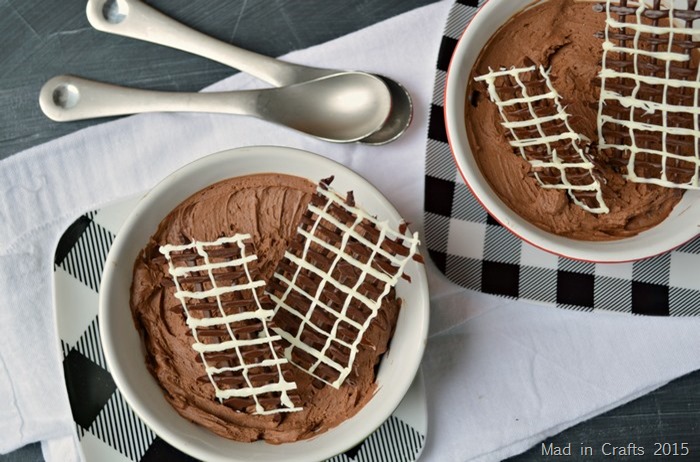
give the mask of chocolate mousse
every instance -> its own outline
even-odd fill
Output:
[[[473,67],[467,91],[466,126],[472,151],[481,171],[497,195],[513,210],[528,221],[549,232],[581,240],[612,240],[633,236],[662,222],[681,199],[685,189],[697,189],[697,129],[693,124],[696,103],[681,91],[666,100],[662,94],[653,94],[655,80],[695,80],[698,60],[693,47],[683,46],[687,36],[677,34],[680,42],[671,47],[658,41],[658,35],[648,33],[649,39],[639,45],[642,51],[626,49],[634,42],[635,29],[647,33],[647,25],[668,23],[668,12],[653,4],[641,17],[640,25],[633,24],[638,8],[613,6],[608,15],[606,4],[568,0],[550,0],[536,3],[514,16],[492,36]],[[518,138],[535,132],[551,146],[550,141],[575,140],[561,159],[553,159],[551,151]],[[682,62],[684,70],[673,70],[664,76],[663,61],[668,56],[660,52],[671,48],[679,55],[685,51],[687,59],[672,57]],[[679,105],[686,100],[686,112],[681,108],[670,125],[687,128],[669,129],[663,119],[664,104]],[[631,121],[627,120],[630,105],[636,108]],[[493,97],[512,101],[498,105]],[[694,11],[683,17],[692,24]],[[621,77],[637,71],[642,77]],[[555,149],[564,153],[560,143]]]
[[[303,178],[280,174],[260,174],[223,180],[189,197],[166,216],[135,263],[131,294],[131,311],[145,345],[147,367],[164,390],[165,397],[180,415],[224,437],[245,442],[261,440],[278,444],[309,438],[331,429],[355,414],[373,397],[377,367],[392,337],[401,304],[392,285],[403,275],[403,265],[390,260],[394,254],[402,261],[415,256],[403,240],[378,227],[370,216],[359,216],[351,195],[344,199],[329,190],[327,181],[319,186]],[[350,298],[346,304],[340,296],[349,282],[358,290],[354,296],[369,303],[370,309]],[[381,282],[380,268],[393,265],[392,277]],[[319,268],[330,272],[328,277],[318,278]],[[373,263],[369,255],[387,255]],[[361,275],[355,267],[368,262]],[[333,255],[343,262],[330,265]],[[300,343],[291,344],[299,332]],[[304,332],[299,331],[300,324],[308,326]]]

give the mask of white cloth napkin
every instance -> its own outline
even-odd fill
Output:
[[[320,66],[367,70],[389,75],[404,83],[415,98],[415,122],[403,138],[385,147],[329,144],[249,118],[210,115],[156,114],[137,116],[97,125],[0,161],[0,396],[0,452],[6,452],[34,441],[42,441],[47,462],[81,460],[65,390],[52,301],[52,257],[60,234],[81,213],[146,190],[175,169],[207,154],[238,146],[275,143],[309,150],[342,162],[374,183],[395,205],[410,223],[422,224],[424,153],[435,63],[442,30],[451,2],[446,0],[397,17],[333,41],[288,55],[288,60]],[[432,307],[431,335],[424,361],[429,413],[429,433],[423,461],[499,460],[524,450],[549,435],[645,393],[678,376],[700,368],[700,319],[655,319],[617,315],[577,313],[513,302],[465,290],[451,284],[429,262]],[[242,89],[259,85],[247,75],[236,75],[212,86],[209,90]]]

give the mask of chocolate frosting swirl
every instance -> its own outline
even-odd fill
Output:
[[[298,227],[317,186],[306,179],[280,174],[261,174],[226,180],[211,186],[190,197],[169,213],[135,262],[131,298],[131,308],[135,323],[142,336],[146,351],[146,364],[163,389],[165,397],[182,416],[224,437],[241,441],[265,440],[274,443],[284,443],[312,437],[337,425],[358,412],[371,398],[375,390],[375,368],[386,350],[398,317],[399,303],[393,296],[384,303],[379,315],[364,336],[352,373],[340,389],[335,389],[311,377],[294,366],[287,372],[296,383],[298,396],[293,397],[304,410],[297,412],[269,415],[252,415],[246,411],[249,402],[233,401],[222,403],[212,397],[213,385],[207,380],[202,380],[203,368],[192,348],[193,340],[178,300],[174,298],[174,289],[158,248],[165,244],[183,244],[194,241],[209,242],[238,233],[251,235],[252,245],[258,258],[258,270],[262,279],[269,281]],[[231,300],[231,310],[241,309],[238,300]],[[223,379],[229,388],[237,386],[234,379]],[[214,337],[220,333],[213,327],[210,333]],[[211,308],[204,304],[197,307],[204,311]]]

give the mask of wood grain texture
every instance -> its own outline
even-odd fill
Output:
[[[50,121],[40,112],[37,97],[41,85],[53,75],[69,73],[120,84],[152,89],[180,91],[196,91],[233,73],[225,66],[178,51],[97,32],[89,26],[84,14],[85,0],[0,0],[0,102],[4,110],[0,112],[0,159],[98,122],[88,121],[60,124]],[[222,40],[262,53],[275,56],[324,42],[433,1],[425,0],[154,0],[149,3],[188,25]],[[582,443],[598,448],[607,442],[619,445],[635,442],[652,447],[654,442],[688,442],[695,457],[684,460],[700,460],[700,372],[674,382],[647,396],[577,426],[547,441],[562,444],[572,442],[575,448]],[[0,457],[1,462],[22,462],[42,460],[39,445],[32,445],[21,451]],[[521,462],[545,460],[539,446],[511,460]],[[612,460],[598,457],[572,457],[568,460]],[[435,63],[424,63],[432,68]]]
[[[0,0],[0,103],[4,109],[0,114],[0,160],[20,151],[99,122],[85,121],[60,124],[48,120],[38,108],[38,92],[45,81],[58,74],[74,74],[93,79],[142,88],[177,91],[195,91],[236,72],[226,66],[179,51],[99,32],[92,29],[85,16],[85,1],[71,0]],[[277,56],[327,41],[417,7],[432,3],[433,0],[179,0],[154,0],[149,3],[187,25],[224,41],[271,56]]]

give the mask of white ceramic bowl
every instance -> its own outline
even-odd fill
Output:
[[[282,147],[247,147],[214,154],[198,160],[175,172],[159,184],[142,199],[119,231],[107,259],[100,289],[100,332],[108,366],[119,389],[129,404],[148,426],[172,445],[192,456],[209,462],[224,461],[291,461],[307,462],[329,458],[356,445],[382,424],[399,404],[418,370],[427,337],[429,305],[427,280],[423,266],[412,261],[406,269],[413,283],[400,282],[396,291],[404,301],[390,349],[383,359],[377,377],[378,389],[375,395],[359,413],[335,428],[310,440],[274,446],[263,442],[242,443],[224,439],[180,417],[165,399],[162,390],[146,368],[143,345],[135,328],[129,306],[129,296],[133,265],[137,256],[164,217],[183,200],[207,186],[223,179],[255,173],[276,172],[302,176],[316,182],[335,174],[333,187],[339,191],[354,191],[357,204],[397,226],[401,220],[399,214],[377,189],[349,169],[323,157],[303,151]]]
[[[468,26],[457,45],[448,71],[445,95],[445,116],[449,142],[458,168],[466,183],[476,197],[495,219],[520,238],[537,247],[555,254],[579,260],[599,262],[621,262],[639,260],[672,250],[700,234],[700,191],[689,191],[667,219],[657,226],[634,237],[608,242],[587,242],[559,236],[545,231],[531,224],[512,211],[495,193],[482,174],[472,154],[465,127],[465,106],[468,81],[472,69],[481,51],[492,35],[514,14],[533,4],[533,0],[490,0],[479,11]]]

